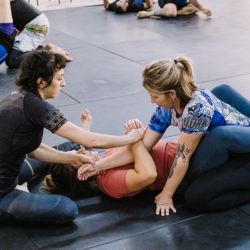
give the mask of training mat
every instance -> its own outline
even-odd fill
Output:
[[[212,18],[207,18],[200,12],[195,15],[172,18],[148,19],[136,20],[136,13],[120,15],[104,10],[103,6],[82,7],[49,11],[45,12],[50,22],[50,32],[44,43],[50,42],[62,47],[74,58],[73,62],[68,63],[65,72],[66,85],[56,99],[47,100],[63,112],[69,121],[81,126],[80,113],[86,108],[90,110],[93,120],[91,131],[122,136],[124,123],[129,119],[137,117],[146,126],[156,107],[150,103],[150,97],[142,86],[142,72],[146,65],[155,60],[169,57],[175,59],[180,54],[185,54],[194,59],[195,81],[210,90],[221,84],[227,84],[236,89],[247,98],[250,98],[250,70],[249,63],[250,35],[249,31],[250,9],[249,0],[212,0],[208,1],[200,0],[201,5],[212,10]],[[249,250],[250,203],[232,209],[205,214],[197,213],[189,209],[182,196],[176,194],[173,201],[178,212],[167,217],[156,216],[154,199],[158,192],[142,192],[138,196],[117,200],[100,193],[90,198],[78,197],[75,201],[79,209],[79,216],[71,223],[63,225],[47,226],[15,225],[0,225],[0,250],[69,249],[96,249],[100,250],[127,249],[160,250],[171,249],[220,249]],[[0,100],[14,88],[15,75],[18,70],[10,69],[4,63],[0,67]],[[32,193],[41,193],[41,183],[49,170],[45,170],[30,181],[28,187]],[[67,141],[45,130],[43,142],[51,146]],[[178,140],[179,133],[178,128],[170,128],[164,135],[164,140]],[[103,156],[105,150],[98,150]]]

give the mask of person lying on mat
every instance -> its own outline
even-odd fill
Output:
[[[199,89],[193,80],[193,71],[191,61],[187,58],[182,56],[175,60],[169,59],[157,61],[148,65],[143,72],[143,85],[151,97],[151,102],[158,105],[155,112],[152,116],[143,140],[145,147],[150,151],[162,137],[167,129],[170,125],[180,128],[180,135],[177,153],[165,186],[161,193],[156,197],[157,207],[161,209],[163,214],[168,211],[173,205],[172,197],[187,172],[189,178],[195,179],[202,173],[201,166],[204,171],[211,169],[209,164],[217,164],[217,166],[223,163],[225,159],[219,155],[212,159],[213,163],[203,159],[204,150],[212,150],[210,155],[217,154],[220,150],[214,151],[215,147],[207,148],[206,145],[203,149],[199,144],[202,140],[203,144],[206,138],[212,133],[213,129],[219,126],[229,126],[228,130],[233,130],[232,135],[232,139],[228,138],[227,142],[233,145],[233,141],[237,139],[242,145],[237,150],[238,153],[245,153],[250,148],[248,144],[250,140],[244,138],[250,138],[250,110],[249,101],[239,95],[236,91],[229,87],[224,85],[216,88],[211,92],[205,89]],[[116,153],[111,157],[99,162],[101,166],[97,169],[106,169],[129,164],[135,161],[129,147],[125,147]],[[200,162],[196,170],[191,163],[191,157],[198,149],[199,153],[195,155]],[[126,126],[127,131],[142,125],[132,120]],[[214,141],[215,145],[221,141]],[[224,93],[231,93],[227,95]]]
[[[104,7],[106,10],[113,11],[117,13],[133,12],[137,12],[148,9],[152,8],[153,2],[153,0],[116,0],[110,4],[108,0],[103,0]]]
[[[56,108],[45,100],[57,97],[62,87],[66,85],[64,78],[64,69],[66,66],[66,60],[64,56],[50,52],[41,50],[41,51],[36,50],[29,53],[25,58],[21,64],[20,71],[16,81],[18,89],[10,93],[0,101],[0,208],[0,221],[10,221],[14,220],[21,223],[25,222],[42,224],[45,223],[62,223],[73,220],[77,214],[77,208],[73,201],[69,200],[65,201],[66,197],[48,197],[31,194],[15,189],[18,182],[18,178],[26,153],[31,158],[43,161],[66,163],[78,168],[84,163],[95,164],[95,159],[91,157],[74,152],[61,152],[42,143],[43,133],[44,128],[60,136],[68,139],[86,147],[105,148],[128,145],[141,139],[144,133],[143,129],[134,130],[130,135],[118,136],[105,135],[96,133],[89,132],[79,127],[68,121],[66,117]],[[16,200],[9,211],[6,204],[10,204],[14,200]],[[41,210],[36,209],[41,206],[46,213]],[[25,212],[21,211],[19,207],[22,207]],[[65,209],[63,213],[61,208]]]
[[[161,9],[160,10],[145,12],[147,11],[141,11],[137,14],[137,18],[139,19],[148,17],[153,16],[170,17],[174,17],[178,15],[189,15],[197,13],[198,11],[202,11],[207,17],[211,16],[211,11],[202,7],[202,5],[196,0],[158,0],[158,3]]]
[[[88,166],[88,172],[92,177],[86,180],[86,175],[83,174],[85,166],[79,169],[78,171],[68,164],[52,164],[50,167],[51,174],[45,178],[43,186],[47,192],[65,194],[70,197],[74,197],[83,194],[90,197],[95,191],[96,187],[106,194],[114,198],[120,198],[133,196],[144,190],[163,190],[166,182],[171,172],[171,168],[175,160],[178,147],[178,141],[160,141],[153,147],[150,153],[147,150],[142,141],[130,145],[129,149],[134,158],[134,164],[130,164],[112,169],[103,168],[104,164],[97,164],[103,161],[111,163],[117,159],[113,157],[118,152],[122,152],[123,148],[115,148],[106,150],[104,157],[101,161],[98,153],[81,149],[82,154],[95,157],[97,161],[95,168]],[[219,210],[235,206],[250,200],[250,195],[244,195],[249,191],[250,187],[247,183],[250,178],[250,154],[246,155],[241,153],[235,158],[229,157],[231,152],[250,152],[249,141],[243,142],[240,137],[235,136],[232,132],[232,127],[226,126],[221,126],[212,130],[201,142],[198,148],[191,157],[190,164],[190,168],[197,174],[187,173],[177,190],[178,194],[185,194],[185,199],[188,205],[193,209],[200,212]],[[232,89],[226,86],[221,86],[214,89],[217,95],[224,96],[230,99],[234,99],[245,107],[249,109],[250,103],[236,92]],[[84,128],[89,130],[91,121],[91,117],[89,112],[83,120]],[[163,210],[157,205],[156,214],[169,215],[169,209]],[[176,212],[173,204],[168,204],[170,209]],[[143,127],[138,120],[134,120],[138,127]],[[244,150],[239,150],[239,148],[249,146]],[[206,179],[205,183],[200,181],[201,178]],[[211,175],[211,171],[220,173]],[[234,172],[237,177],[233,181]],[[202,202],[197,204],[198,200]]]

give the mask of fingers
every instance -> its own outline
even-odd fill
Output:
[[[163,204],[156,204],[156,215],[167,216],[169,215],[169,210],[171,209],[175,214],[176,212],[176,210],[173,205]]]
[[[83,155],[84,159],[83,158],[83,162],[91,164],[93,166],[97,165],[96,164],[96,163],[95,159],[88,156]]]
[[[73,61],[73,58],[66,55],[65,57],[67,62],[69,62]]]
[[[84,147],[82,148],[76,152],[78,153],[76,154],[85,154],[86,151]]]
[[[126,126],[124,126],[127,131],[131,131],[133,129],[137,129],[141,128],[145,129],[144,128],[141,122],[136,118],[131,120],[130,120],[124,125]]]

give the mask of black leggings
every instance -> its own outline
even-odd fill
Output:
[[[189,168],[185,177],[191,185],[187,190],[185,194],[186,203],[194,210],[201,212],[206,212],[228,208],[236,206],[250,200],[250,127],[227,126],[218,127],[211,131],[208,135],[203,138],[191,159]],[[230,104],[248,117],[250,117],[250,102],[230,87],[226,85],[221,85],[212,91],[219,99]]]
[[[206,212],[230,208],[241,204],[245,202],[250,201],[250,158],[241,156],[229,160],[225,163],[220,166],[209,171],[205,173],[192,183],[185,194],[185,200],[188,205],[194,210],[200,212]]]
[[[21,63],[24,59],[27,56],[28,52],[24,52],[17,50],[13,48],[12,49],[8,55],[6,61],[5,60],[6,65],[10,67],[11,68],[19,68],[19,67]]]

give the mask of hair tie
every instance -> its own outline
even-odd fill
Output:
[[[179,63],[177,61],[177,60],[174,60],[175,64]]]

